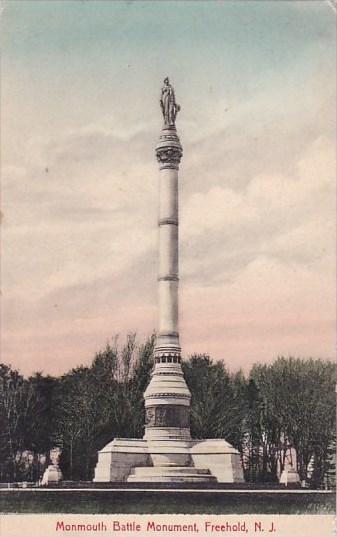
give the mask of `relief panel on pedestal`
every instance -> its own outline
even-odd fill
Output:
[[[177,405],[160,405],[156,406],[146,407],[145,423],[147,428],[152,427],[169,427],[188,428],[190,425],[190,411],[189,407]]]

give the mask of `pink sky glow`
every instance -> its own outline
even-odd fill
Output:
[[[183,354],[208,353],[215,359],[223,359],[231,370],[248,369],[255,362],[270,362],[279,355],[335,359],[335,171],[336,167],[335,104],[335,13],[325,2],[181,2],[177,3],[159,2],[31,2],[29,11],[23,2],[13,2],[4,11],[3,79],[2,206],[3,215],[2,248],[2,360],[28,374],[36,370],[58,375],[80,364],[89,364],[94,356],[116,333],[123,339],[128,332],[138,332],[140,342],[157,327],[157,297],[156,293],[158,170],[153,151],[162,126],[157,96],[164,77],[169,73],[182,108],[176,124],[185,151],[180,171],[180,326]]]

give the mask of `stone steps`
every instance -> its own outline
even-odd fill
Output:
[[[154,467],[137,467],[132,469],[127,480],[129,482],[176,482],[174,483],[185,482],[195,483],[202,482],[216,482],[216,478],[212,475],[208,469],[192,467],[178,466],[158,466]]]

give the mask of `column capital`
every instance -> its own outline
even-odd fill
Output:
[[[163,127],[158,143],[156,147],[156,155],[161,169],[174,169],[178,170],[179,166],[183,153],[183,149],[176,131],[175,127]]]

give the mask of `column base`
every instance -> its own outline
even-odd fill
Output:
[[[95,473],[94,482],[168,482],[172,483],[193,482],[214,482],[225,483],[244,482],[240,453],[223,439],[200,440],[157,440],[135,439],[115,439],[100,451]]]
[[[153,441],[164,441],[169,440],[178,441],[180,440],[185,441],[191,441],[190,430],[189,428],[169,427],[155,427],[151,428],[146,428],[145,431],[144,440]]]

